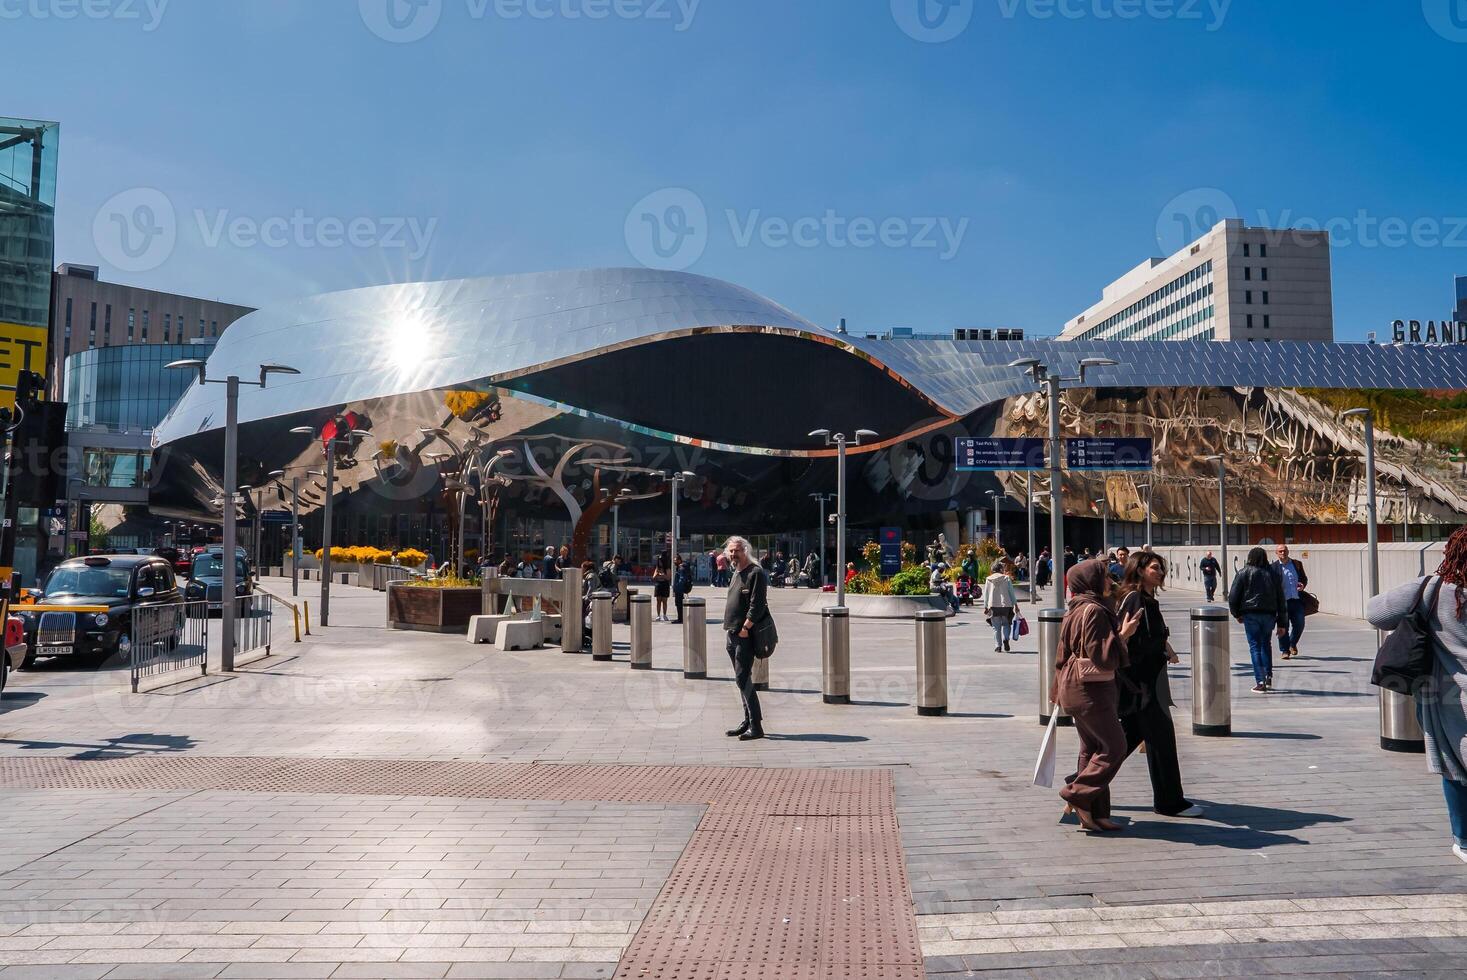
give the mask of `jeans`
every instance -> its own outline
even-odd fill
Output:
[[[1276,628],[1277,618],[1274,613],[1258,612],[1249,612],[1244,614],[1243,623],[1250,652],[1256,684],[1265,684],[1271,680],[1273,663],[1271,634]]]
[[[745,720],[754,730],[761,728],[762,714],[758,697],[752,677],[752,673],[755,657],[754,641],[752,636],[740,638],[736,632],[729,631],[727,635],[727,651],[735,673],[735,682],[743,704]]]
[[[1279,638],[1280,653],[1297,648],[1299,639],[1305,628],[1306,619],[1302,599],[1286,599],[1288,617],[1290,625],[1287,635]]]
[[[1443,777],[1443,786],[1452,832],[1457,844],[1467,849],[1467,786]]]
[[[1218,581],[1216,576],[1204,576],[1204,585],[1208,602],[1215,602],[1215,595]]]
[[[1012,625],[1014,621],[1013,610],[1005,608],[996,608],[991,611],[992,615],[991,621],[995,636],[995,647],[1001,647],[1004,643],[1009,641],[1012,633]]]

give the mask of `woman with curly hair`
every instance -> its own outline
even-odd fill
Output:
[[[1442,562],[1434,575],[1415,579],[1368,600],[1365,617],[1378,629],[1390,631],[1411,614],[1418,600],[1426,611],[1435,658],[1429,684],[1423,686],[1416,698],[1418,717],[1425,736],[1427,759],[1430,771],[1441,776],[1454,843],[1452,852],[1467,863],[1467,690],[1467,599],[1467,528],[1460,528],[1449,537]]]

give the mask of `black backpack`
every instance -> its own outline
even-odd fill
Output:
[[[1423,602],[1425,591],[1430,581],[1429,577],[1423,581],[1411,610],[1382,643],[1375,658],[1371,678],[1371,684],[1399,694],[1411,695],[1432,677],[1435,653],[1429,621],[1440,597],[1443,582],[1439,579],[1429,607]]]

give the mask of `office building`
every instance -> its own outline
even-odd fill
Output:
[[[185,344],[195,340],[215,340],[233,322],[252,310],[248,307],[104,281],[99,278],[98,267],[65,263],[58,268],[54,280],[54,304],[56,328],[48,377],[53,397],[59,398],[63,383],[62,366],[67,357],[79,351],[116,346]]]
[[[1326,232],[1246,227],[1241,219],[1226,219],[1174,255],[1148,259],[1104,288],[1101,301],[1066,323],[1059,340],[1207,340],[1259,342],[1282,341],[1330,342],[1334,339],[1329,236]]]

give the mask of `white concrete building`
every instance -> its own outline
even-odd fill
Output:
[[[1134,340],[1333,341],[1333,326],[1329,238],[1327,232],[1245,227],[1242,219],[1227,219],[1172,256],[1148,259],[1103,289],[1102,300],[1065,324],[1060,340]]]

